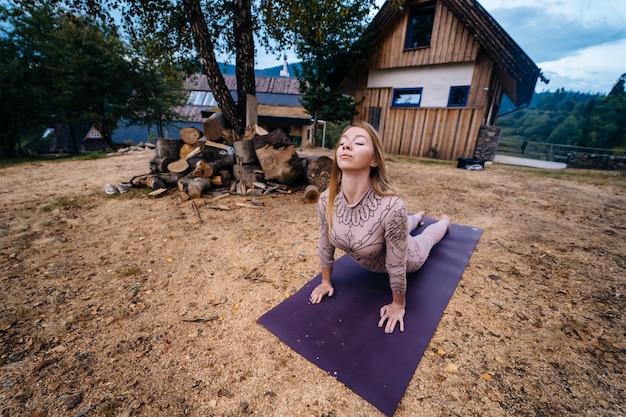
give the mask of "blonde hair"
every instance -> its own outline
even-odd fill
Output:
[[[368,123],[363,121],[357,121],[345,128],[341,133],[340,138],[344,135],[347,130],[353,127],[358,127],[364,129],[368,134],[372,141],[374,149],[374,158],[376,165],[370,168],[370,173],[371,187],[375,193],[384,196],[397,194],[393,189],[389,182],[385,165],[384,152],[380,135],[378,131]],[[329,229],[332,225],[335,200],[340,188],[342,177],[342,172],[337,163],[336,156],[341,140],[338,140],[335,149],[335,156],[333,163],[328,189],[328,195],[326,211],[326,217]]]

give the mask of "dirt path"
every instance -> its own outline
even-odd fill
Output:
[[[110,196],[103,193],[104,184],[126,181],[147,171],[153,150],[99,160],[28,164],[0,169],[0,408],[2,416],[381,416],[374,407],[294,352],[256,323],[257,318],[294,292],[318,272],[316,207],[302,203],[302,192],[262,200],[264,211],[236,206],[247,199],[235,195],[219,202],[233,209],[219,212],[200,205],[201,223],[189,203],[180,203],[175,194],[151,200],[141,188]],[[626,176],[615,173],[569,171],[551,172],[489,164],[484,171],[464,171],[451,164],[392,157],[388,159],[392,180],[411,211],[425,210],[432,217],[447,213],[455,223],[484,228],[482,238],[395,416],[617,416],[626,414],[626,318]],[[449,363],[455,365],[459,373],[450,373]]]

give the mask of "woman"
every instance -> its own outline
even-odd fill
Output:
[[[311,292],[310,301],[318,304],[325,296],[333,296],[332,275],[335,248],[339,248],[351,256],[362,266],[371,271],[388,273],[392,292],[392,302],[380,308],[379,327],[385,327],[385,333],[392,333],[397,325],[404,332],[406,273],[416,271],[424,264],[432,248],[450,229],[450,222],[447,216],[442,216],[441,220],[429,226],[420,234],[414,237],[408,234],[420,224],[424,213],[408,215],[404,204],[389,184],[385,168],[382,145],[378,132],[370,125],[364,122],[357,122],[344,130],[338,142],[329,187],[321,195],[318,205],[320,224],[320,236],[318,250],[320,259],[322,282]]]

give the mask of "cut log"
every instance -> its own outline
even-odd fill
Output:
[[[205,193],[211,189],[211,178],[206,178],[196,177],[188,183],[187,188],[187,193],[191,199],[199,198]]]
[[[189,164],[188,160],[193,157],[199,154],[201,151],[199,147],[195,147],[189,154],[187,154],[185,158],[182,158],[169,164],[168,165],[168,171],[178,173],[183,173],[189,169]]]
[[[314,185],[309,185],[305,188],[304,195],[304,202],[308,204],[310,204],[317,203],[320,194],[318,188]]]
[[[281,129],[277,129],[264,136],[256,136],[253,140],[254,147],[257,157],[264,172],[266,180],[273,180],[288,185],[299,179],[304,174],[304,169],[305,161],[298,156],[295,148],[285,133]]]
[[[264,147],[256,149],[256,153],[265,176],[265,180],[272,180],[283,184],[288,185],[293,183],[303,176],[304,168],[304,163],[298,156],[293,145],[283,148],[276,149],[269,145],[265,145]]]
[[[211,177],[211,181],[213,185],[217,186],[226,187],[230,187],[232,179],[231,171],[227,170],[220,170],[215,176]]]
[[[315,185],[320,192],[323,192],[328,186],[332,170],[333,163],[333,159],[327,156],[318,156],[316,157],[310,157],[306,158],[306,165],[305,172],[307,180],[310,184]]]
[[[221,138],[229,145],[233,145],[233,143],[241,139],[240,138],[240,137],[234,129],[223,129]]]
[[[153,189],[154,190],[161,188],[165,188],[165,184],[163,180],[162,180],[157,176],[150,176],[146,179],[145,184],[146,186]]]
[[[149,197],[156,198],[161,197],[167,193],[167,189],[165,188],[160,188],[153,191],[148,194]]]
[[[244,133],[243,140],[251,140],[256,136],[263,136],[268,134],[268,131],[261,127],[256,124],[248,124],[246,128]]]
[[[233,174],[236,180],[244,183],[247,187],[251,187],[256,182],[262,182],[264,178],[264,173],[261,169],[261,166],[257,164],[238,164],[233,166]]]
[[[194,127],[185,127],[187,128],[182,128],[180,131],[180,135],[183,142],[191,145],[195,144],[202,135],[199,130]]]
[[[186,159],[189,154],[197,147],[195,146],[184,142],[180,149],[180,154],[179,152],[180,159]]]
[[[177,181],[177,187],[180,192],[187,192],[188,186],[188,185],[192,180],[196,178],[191,175],[187,175],[182,177]]]
[[[225,116],[220,112],[216,112],[211,115],[208,119],[203,122],[203,132],[206,139],[210,141],[214,141],[218,139],[222,136],[222,131],[229,126],[227,125]]]
[[[202,160],[198,161],[194,166],[193,175],[197,177],[201,177],[208,178],[214,175],[219,171],[224,169],[231,168],[234,164],[235,155],[226,155],[216,160],[211,162],[207,162]]]
[[[158,138],[156,146],[156,158],[169,158],[173,160],[179,159],[180,153],[180,149],[183,143],[180,139],[167,138]]]
[[[236,163],[241,164],[246,164],[258,162],[258,160],[254,148],[252,140],[242,140],[233,143],[233,146],[235,154],[235,159]]]
[[[225,144],[207,140],[206,142],[206,146],[208,146],[224,150],[229,150],[230,147],[229,146]]]
[[[150,172],[153,173],[162,173],[167,172],[167,166],[171,163],[178,159],[176,158],[177,159],[166,157],[154,157],[150,162]]]

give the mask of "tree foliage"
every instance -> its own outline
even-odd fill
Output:
[[[563,89],[551,92],[537,94],[529,108],[513,112],[498,119],[498,125],[502,126],[504,137],[517,138],[530,141],[608,149],[626,149],[626,93],[625,88],[626,74],[622,74],[608,95],[590,94],[575,92],[568,92]]]
[[[273,24],[269,29],[280,42],[295,45],[296,54],[301,61],[301,70],[296,74],[299,80],[303,106],[314,117],[313,137],[316,137],[317,119],[323,119],[330,122],[351,120],[355,112],[354,97],[343,95],[337,88],[342,77],[363,57],[363,53],[370,47],[371,37],[366,30],[367,18],[375,6],[375,0],[362,1],[346,0],[339,1],[323,0],[288,0],[278,4],[267,0],[267,11],[278,16],[271,20]],[[290,29],[285,31],[276,30],[275,26]],[[273,8],[281,7],[280,13]]]
[[[8,100],[1,100],[6,108],[3,114],[4,122],[0,127],[5,154],[11,154],[21,141],[41,134],[46,126],[66,125],[71,133],[70,152],[79,151],[77,128],[96,122],[110,146],[116,148],[110,136],[122,118],[137,123],[151,117],[153,107],[170,108],[182,100],[171,95],[173,86],[165,87],[162,74],[151,78],[145,75],[155,69],[153,63],[140,62],[119,36],[115,28],[96,18],[77,14],[64,7],[63,3],[54,1],[6,4],[2,11],[9,24],[1,38],[2,60],[11,64],[3,67],[0,89]],[[180,82],[176,89],[180,90]]]
[[[112,17],[119,14],[126,32],[131,39],[152,38],[170,52],[170,55],[186,63],[192,71],[198,64],[206,77],[221,111],[232,126],[241,133],[245,128],[246,96],[256,94],[254,67],[255,43],[259,44],[269,51],[274,52],[295,44],[302,62],[312,62],[322,48],[326,48],[329,57],[338,57],[334,48],[339,46],[344,52],[362,30],[362,18],[369,12],[375,1],[318,1],[290,0],[283,2],[264,0],[231,0],[227,1],[203,0],[67,0],[75,7],[85,12]],[[235,61],[237,85],[237,100],[233,99],[225,82],[216,58],[220,54],[225,54]],[[329,77],[330,66],[321,70],[319,65],[313,64],[318,77]],[[308,44],[316,39],[320,41],[307,50]],[[349,56],[344,55],[345,60],[339,60],[342,64],[350,62]]]

